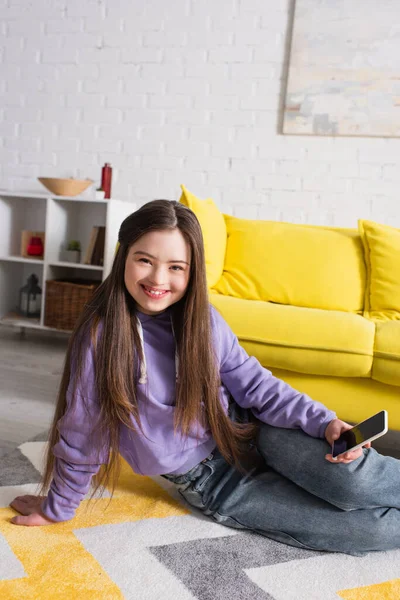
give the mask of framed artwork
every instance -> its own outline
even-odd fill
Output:
[[[328,136],[363,136],[400,137],[400,3],[396,0],[296,0],[288,80],[285,102],[283,124],[283,133]]]

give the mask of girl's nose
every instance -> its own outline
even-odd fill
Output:
[[[166,281],[166,277],[164,269],[161,267],[153,269],[150,275],[150,280],[152,284],[157,285],[163,285]]]

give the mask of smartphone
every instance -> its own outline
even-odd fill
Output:
[[[332,449],[332,458],[336,458],[342,454],[360,447],[384,435],[388,430],[388,415],[386,410],[383,410],[350,429],[342,433],[338,439],[333,442]]]

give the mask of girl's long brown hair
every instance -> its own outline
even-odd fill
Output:
[[[119,245],[110,274],[98,288],[78,321],[70,339],[54,417],[51,429],[41,492],[46,493],[52,479],[54,464],[53,448],[60,438],[57,424],[67,410],[66,394],[72,379],[74,394],[81,382],[83,365],[88,352],[94,348],[95,389],[100,411],[99,426],[93,431],[92,442],[99,451],[106,446],[107,461],[95,478],[95,490],[111,485],[113,491],[118,478],[120,462],[118,458],[121,426],[126,426],[136,435],[142,435],[136,390],[138,364],[142,357],[139,335],[136,327],[135,304],[124,284],[125,263],[129,249],[140,237],[152,231],[179,229],[190,247],[191,254],[190,276],[185,296],[171,308],[179,361],[179,369],[176,392],[175,428],[185,435],[198,423],[208,425],[218,448],[227,461],[241,469],[240,457],[245,443],[254,437],[256,429],[254,424],[233,422],[224,412],[220,399],[220,376],[213,343],[205,266],[204,247],[200,225],[195,215],[190,209],[175,201],[155,200],[144,205],[124,220],[119,230]]]

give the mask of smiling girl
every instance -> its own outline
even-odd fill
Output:
[[[189,208],[173,201],[156,200],[141,207],[121,224],[118,248],[111,272],[85,309],[70,340],[51,433],[42,489],[46,496],[18,496],[10,505],[22,515],[11,519],[17,525],[46,525],[71,519],[94,478],[97,488],[117,481],[119,453],[137,474],[162,475],[175,483],[185,500],[214,520],[230,527],[250,530],[285,543],[303,548],[360,554],[400,547],[400,461],[380,455],[368,445],[333,461],[329,449],[332,441],[351,426],[337,418],[332,411],[276,378],[253,357],[248,356],[221,315],[209,304],[202,233],[196,217]]]

